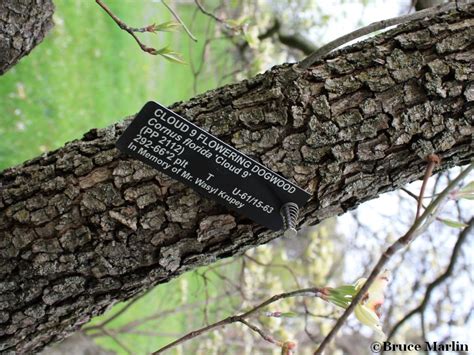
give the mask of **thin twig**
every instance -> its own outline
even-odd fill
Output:
[[[200,300],[199,302],[192,302],[177,308],[172,308],[160,311],[158,311],[151,315],[137,320],[132,321],[115,330],[121,333],[125,333],[136,328],[145,324],[148,322],[167,317],[168,316],[185,310],[197,308],[201,304]],[[215,302],[219,301],[223,299],[228,299],[230,295],[226,294],[224,295],[220,295],[212,298],[211,300]]]
[[[143,299],[143,297],[147,295],[152,289],[148,289],[147,291],[140,295],[136,297],[128,303],[121,309],[116,313],[102,322],[96,325],[88,326],[81,329],[85,332],[93,330],[102,329],[108,324],[120,316],[124,313],[132,306],[138,301]]]
[[[300,288],[301,287],[297,277],[294,271],[287,265],[283,264],[279,264],[265,263],[258,260],[248,255],[244,254],[243,257],[246,258],[256,264],[265,267],[282,268],[288,271],[292,277],[296,285],[296,287]]]
[[[243,319],[240,319],[239,322],[245,325],[257,333],[265,340],[273,344],[277,345],[281,347],[283,343],[275,339],[256,326],[250,323]]]
[[[423,312],[427,306],[430,300],[433,290],[451,276],[453,272],[455,264],[460,253],[461,248],[462,244],[466,241],[469,234],[474,227],[474,218],[470,218],[472,219],[467,223],[467,227],[463,229],[458,238],[452,252],[449,264],[444,273],[437,278],[431,283],[428,286],[425,292],[425,295],[422,302],[418,306],[408,313],[393,327],[388,336],[387,341],[389,341],[403,324],[414,315],[419,312]]]
[[[157,337],[167,338],[171,338],[181,335],[178,333],[174,333],[158,332],[142,330],[120,331],[116,331],[114,328],[114,334],[120,335],[125,334],[139,335]],[[99,333],[90,334],[86,335],[91,338],[98,338],[110,336],[105,333]]]
[[[196,66],[193,60],[190,61],[193,78],[193,92],[196,96],[197,90],[198,78],[201,72],[204,67],[206,52],[207,54],[208,47],[213,40],[210,37],[211,26],[212,20],[210,17],[206,26],[205,37],[205,41],[201,51],[201,56],[198,68]],[[190,44],[189,49],[189,57],[193,59],[192,52],[193,48]],[[193,19],[192,26],[195,20],[198,9],[196,8],[193,15]]]
[[[134,28],[129,26],[119,18],[100,0],[96,0],[96,2],[114,21],[120,28],[130,34],[135,40],[142,50],[150,54],[154,55],[159,54],[155,48],[149,47],[142,43],[139,39],[134,32],[155,32],[155,26],[154,24],[141,28]]]
[[[400,190],[404,192],[417,201],[417,204],[420,200],[421,201],[418,196],[407,189],[405,188],[400,188]],[[442,218],[438,216],[436,216],[436,220],[441,221],[439,222],[445,223],[445,220]],[[419,205],[424,209],[426,209],[426,206],[422,203]],[[434,193],[433,195],[428,197],[432,198],[436,196],[436,194],[435,194]],[[427,198],[426,196],[422,198]],[[457,203],[456,206],[458,205]],[[460,217],[459,219],[461,219]],[[436,250],[435,251],[436,253]]]
[[[404,192],[417,201],[418,201],[418,196],[412,192],[407,189],[403,187],[399,189]],[[425,208],[427,207],[423,205],[422,207]]]
[[[432,174],[433,171],[436,165],[439,165],[440,161],[440,159],[437,155],[433,154],[430,154],[427,158],[428,164],[426,168],[425,173],[419,195],[417,201],[417,208],[416,213],[415,220],[419,218],[421,210],[423,198],[427,183]]]
[[[258,35],[258,39],[261,41],[272,37],[275,35],[282,44],[300,51],[303,52],[303,55],[308,55],[316,51],[318,48],[311,40],[302,35],[298,32],[294,33],[288,33],[283,31],[281,27],[281,21],[277,18],[275,18],[272,25],[264,32]],[[247,40],[238,45],[243,49],[247,48],[249,46]]]
[[[208,283],[208,279],[204,274],[202,275],[201,275],[204,281],[205,302],[204,307],[204,311],[203,309],[204,315],[204,324],[208,325],[209,323],[209,314],[208,316],[209,310],[209,294]]]
[[[323,289],[314,287],[315,288],[307,288],[275,295],[263,302],[248,311],[238,315],[230,316],[214,323],[191,332],[161,348],[152,354],[159,354],[180,344],[217,328],[236,322],[240,322],[251,315],[257,312],[261,309],[279,300],[292,297],[307,295],[309,294],[316,297],[321,297],[323,294]]]
[[[165,0],[162,0],[163,5],[166,7],[179,23],[181,24],[185,31],[192,40],[196,42],[198,41],[197,39],[188,28],[184,22],[177,13],[177,12],[174,11],[172,7],[167,4]]]
[[[227,27],[229,26],[226,22],[226,21],[218,17],[204,8],[204,7],[200,2],[199,0],[195,0],[195,3],[201,12],[206,15],[210,17],[216,21],[223,24]]]
[[[336,39],[323,46],[298,63],[297,67],[302,70],[307,69],[324,56],[339,47],[351,41],[361,37],[394,25],[405,23],[410,21],[417,20],[432,16],[440,12],[444,12],[449,10],[456,9],[456,4],[450,3],[441,5],[416,12],[412,14],[402,16],[388,19],[373,23],[365,27],[356,30],[350,33]]]
[[[426,325],[425,321],[424,312],[421,312],[420,315],[420,324],[422,336],[422,339],[425,344],[428,343],[426,333]],[[425,349],[424,348],[424,353],[427,355],[429,355],[428,351]]]
[[[382,254],[367,280],[342,315],[336,322],[334,326],[314,353],[316,355],[321,355],[325,347],[327,346],[337,333],[343,324],[366,293],[373,282],[383,269],[385,265],[395,253],[407,246],[419,235],[422,229],[423,222],[432,218],[435,211],[448,195],[469,173],[474,167],[474,163],[472,163],[451,182],[448,185],[437,197],[434,201],[429,204],[423,214],[418,218],[404,235],[386,249],[386,251]]]
[[[102,330],[104,334],[105,334],[112,339],[129,355],[133,355],[133,352],[118,338],[115,335],[115,334],[105,328],[102,329]]]

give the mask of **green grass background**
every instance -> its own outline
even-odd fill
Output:
[[[172,63],[162,58],[142,52],[134,40],[117,26],[92,0],[55,0],[56,8],[54,28],[41,44],[12,69],[0,78],[0,170],[15,165],[61,146],[66,142],[80,137],[91,128],[107,126],[137,112],[147,100],[155,100],[165,105],[194,96],[191,66]],[[169,284],[158,287],[137,303],[109,326],[113,328],[162,310],[177,308],[186,297],[186,303],[202,299],[202,290],[196,274],[191,273]],[[199,64],[208,18],[200,14],[194,15],[195,5],[183,5],[176,8],[185,23],[190,24],[195,15],[193,34],[200,40],[196,43],[192,42],[184,32],[149,34],[140,35],[144,43],[157,49],[169,44],[175,50],[182,53],[186,62],[193,60]],[[130,26],[137,27],[172,20],[172,16],[160,2],[144,1],[106,0],[107,5]],[[137,354],[148,353],[171,341],[173,337],[165,338],[126,334],[119,339]],[[148,323],[139,329],[178,334],[190,329],[190,321],[177,312],[163,320]],[[213,67],[207,69],[210,74],[204,74],[197,87],[198,93],[216,87],[218,75]],[[225,43],[220,40],[212,49],[214,54],[232,70],[232,60],[228,56]],[[121,354],[127,353],[118,344],[109,338],[97,338],[100,344]],[[96,324],[122,308],[125,304],[118,304],[107,314],[92,321]],[[182,284],[188,284],[187,290],[183,291]]]
[[[168,62],[161,57],[143,53],[130,35],[120,30],[102,9],[92,0],[56,0],[55,27],[45,40],[16,66],[0,78],[0,169],[15,165],[42,153],[62,146],[65,142],[79,137],[92,127],[104,127],[128,115],[136,113],[147,100],[155,100],[165,105],[193,96],[191,66]],[[200,41],[192,42],[184,32],[139,35],[145,44],[159,48],[168,45],[182,53],[185,60],[199,61],[208,19],[198,13],[193,31]],[[160,2],[141,1],[107,0],[109,7],[130,26],[139,27],[150,24],[173,20],[172,16]],[[190,24],[195,10],[195,5],[181,5],[178,9],[180,15],[186,23]],[[202,92],[217,85],[215,76],[206,75],[199,82],[198,91]],[[221,40],[213,50],[222,52],[225,59],[225,46]],[[191,59],[188,52],[190,45],[194,51]]]

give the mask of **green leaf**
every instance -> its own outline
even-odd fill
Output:
[[[283,312],[285,313],[281,313],[280,317],[285,317],[290,318],[298,316],[298,314],[293,312]]]
[[[328,297],[328,301],[342,308],[347,308],[351,301],[351,298],[345,298],[344,296],[340,295],[331,295]]]
[[[461,193],[467,193],[469,194],[474,193],[474,181],[472,181],[469,183],[460,190]]]
[[[343,285],[336,288],[331,289],[330,292],[334,292],[342,294],[354,296],[356,292],[355,287],[354,285]]]
[[[182,64],[187,64],[182,58],[180,53],[176,52],[175,52],[169,47],[167,46],[157,50],[156,54],[163,56],[166,59],[170,61]]]
[[[249,46],[250,47],[254,49],[257,48],[260,41],[258,37],[258,28],[255,26],[250,27],[246,26],[243,28],[243,32],[244,38],[247,42]]]
[[[346,302],[341,302],[337,300],[333,299],[331,299],[329,298],[328,300],[335,305],[345,309],[347,308],[349,304]]]
[[[157,54],[164,54],[172,52],[171,48],[167,46],[162,48],[161,47],[158,51],[157,49]]]
[[[177,22],[173,21],[167,21],[154,26],[155,30],[155,31],[170,32],[178,31],[181,26],[181,24]]]
[[[249,17],[248,16],[244,16],[237,19],[230,19],[225,21],[228,26],[233,27],[240,27],[242,26],[249,21]]]
[[[440,219],[441,222],[450,227],[455,228],[464,228],[468,225],[461,222],[452,220],[444,219]]]
[[[226,20],[225,22],[228,26],[233,27],[238,27],[239,25],[237,21],[236,20],[228,19],[230,20]]]
[[[181,64],[188,64],[180,57],[182,56],[178,53],[171,53],[167,54],[161,54],[164,58],[172,62],[173,62]]]
[[[347,303],[351,301],[353,297],[340,294],[333,294],[328,297],[328,299],[333,300],[335,300],[339,302]]]
[[[460,189],[456,195],[458,198],[462,198],[470,200],[474,200],[474,181],[471,181],[465,186],[461,189]]]

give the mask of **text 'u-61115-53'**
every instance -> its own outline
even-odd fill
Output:
[[[301,207],[307,202],[311,195],[294,184],[182,117],[155,102],[147,102],[116,143],[120,150],[168,175],[173,178],[184,183],[203,195],[214,200],[268,228],[279,231],[283,226],[280,209],[285,203],[292,202]]]

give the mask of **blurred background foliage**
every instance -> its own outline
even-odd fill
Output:
[[[147,100],[155,100],[165,105],[184,100],[204,91],[257,74],[276,64],[302,59],[307,51],[364,24],[411,11],[411,1],[357,0],[334,0],[323,2],[312,0],[221,0],[199,1],[216,19],[201,12],[193,0],[168,1],[198,40],[194,42],[183,32],[139,35],[143,42],[158,49],[168,45],[182,55],[187,65],[176,64],[141,51],[133,39],[119,28],[93,1],[56,0],[55,27],[43,43],[0,79],[0,170],[59,147],[95,127],[104,127],[138,111]],[[414,201],[398,193],[392,193],[359,208],[355,213],[323,222],[318,227],[305,230],[294,240],[281,239],[249,251],[244,255],[190,272],[131,301],[114,305],[110,311],[86,324],[81,332],[46,350],[43,354],[147,354],[194,329],[250,308],[273,294],[311,286],[334,286],[352,282],[366,273],[385,246],[401,234],[413,219]],[[421,301],[426,287],[447,265],[452,247],[458,235],[457,231],[438,224],[428,231],[429,243],[417,243],[389,264],[396,270],[389,293],[384,328],[389,329],[409,310]],[[268,311],[288,313],[282,317],[270,317],[263,311],[251,320],[278,340],[292,340],[298,342],[298,354],[310,354],[328,331],[341,311],[319,299],[297,297],[274,304]],[[472,284],[472,262],[468,256],[473,251],[471,242],[463,253],[452,288],[444,288],[436,294],[435,303],[427,315],[427,336],[436,339],[455,337],[466,340],[471,317],[472,302],[465,284]],[[279,354],[280,350],[239,324],[232,324],[170,350],[170,354]],[[158,1],[104,0],[113,12],[130,26],[137,27],[174,20],[168,10]],[[372,334],[352,319],[329,351],[333,353],[367,354]],[[416,319],[407,323],[399,333],[399,340],[420,341],[419,323]],[[454,204],[447,212],[454,220],[468,220],[469,208]],[[454,173],[439,176],[435,185],[442,186]],[[408,187],[416,194],[419,183]]]
[[[2,77],[0,88],[0,169],[20,163],[44,152],[58,148],[68,141],[81,137],[83,133],[94,127],[104,127],[138,111],[147,100],[158,100],[165,105],[194,96],[189,66],[178,65],[140,51],[139,47],[129,35],[119,29],[107,14],[100,9],[94,1],[80,1],[56,0],[55,27],[38,48]],[[160,3],[148,1],[124,1],[112,0],[107,2],[115,14],[132,26],[136,27],[173,20],[172,16]],[[193,50],[190,59],[187,55],[190,39],[180,32],[170,33],[157,32],[140,35],[143,41],[158,48],[170,43],[175,50],[186,54],[186,61],[198,61],[204,41],[192,42]],[[198,83],[197,91],[201,92],[216,87],[218,78],[222,73],[213,68],[212,72],[207,68],[206,78]],[[179,14],[185,22],[190,23],[194,14],[195,6],[179,6]],[[207,26],[206,17],[193,22],[196,33],[203,34]],[[228,46],[223,42],[211,49],[217,57],[224,57]],[[232,67],[232,60],[225,62],[226,67]]]

